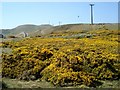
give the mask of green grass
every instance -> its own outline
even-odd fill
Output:
[[[8,87],[6,88],[57,88],[54,86],[49,82],[37,80],[35,81],[26,81],[14,79],[4,78],[2,80],[4,81],[4,85]],[[119,90],[120,86],[120,80],[115,80],[111,81],[107,80],[106,81],[102,81],[100,82],[104,83],[96,88],[118,88]],[[78,86],[73,86],[61,87],[64,88],[91,88],[84,85],[76,85]]]
[[[26,81],[14,79],[3,78],[2,80],[4,81],[8,88],[52,88],[56,86],[54,86],[50,83],[49,82],[36,80],[37,81]]]

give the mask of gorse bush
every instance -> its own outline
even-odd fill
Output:
[[[17,38],[14,36],[8,36],[8,38]]]
[[[28,76],[32,75],[36,77],[36,80],[39,76],[40,78],[40,76],[39,72],[46,66],[50,63],[43,60],[45,60],[51,56],[52,54],[49,52],[45,51],[41,53],[37,54],[34,52],[33,51],[33,56],[31,56],[32,51],[30,54],[30,52],[28,53],[24,48],[23,52],[20,52],[18,49],[14,51],[13,50],[14,54],[9,55],[3,54],[2,56],[4,61],[3,62],[3,67],[7,67],[5,68],[3,68],[3,72],[2,73],[5,77],[16,78],[24,78],[26,80],[30,80],[30,77]],[[5,73],[4,71],[5,69]]]
[[[96,84],[93,82],[97,82],[99,80],[108,80],[119,79],[120,73],[120,60],[118,59],[119,55],[118,50],[118,44],[119,42],[115,40],[110,37],[112,39],[102,39],[98,36],[94,37],[96,38],[91,38],[73,39],[53,38],[45,38],[43,39],[38,37],[34,38],[29,38],[16,42],[12,42],[6,43],[8,47],[12,48],[13,51],[12,54],[2,54],[2,60],[3,58],[2,67],[2,73],[3,77],[18,78],[18,79],[29,80],[43,79],[52,83],[55,85],[62,86],[69,85],[67,84],[74,85],[78,85],[84,84],[88,86],[93,86]],[[112,30],[112,35],[115,39],[116,34]],[[110,36],[105,36],[108,37]],[[5,42],[4,45],[5,47]]]

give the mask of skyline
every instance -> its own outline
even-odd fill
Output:
[[[2,5],[2,16],[1,14],[2,20],[2,24],[0,27],[0,29],[9,29],[14,28],[20,25],[26,24],[30,24],[39,25],[44,24],[59,25],[59,22],[61,22],[61,24],[66,24],[83,23],[90,23],[90,2],[3,2]],[[118,23],[118,3],[116,2],[94,2],[94,4],[95,4],[93,8],[94,16],[94,23]]]

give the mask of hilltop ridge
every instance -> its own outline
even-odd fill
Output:
[[[28,24],[21,25],[16,27],[12,29],[1,29],[3,34],[7,36],[10,35],[14,35],[18,34],[22,32],[25,32],[29,34],[29,36],[33,36],[42,35],[53,33],[60,32],[70,31],[79,30],[77,31],[82,30],[99,30],[103,29],[110,30],[118,30],[118,24],[116,23],[101,23],[92,25],[88,24],[67,24],[58,26],[54,26],[47,24],[38,25]]]

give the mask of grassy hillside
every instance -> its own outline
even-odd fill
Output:
[[[9,53],[3,53],[2,56],[3,60],[2,65],[2,74],[4,78],[8,78],[20,80],[31,81],[39,80],[42,81],[49,82],[56,87],[63,87],[81,85],[79,86],[84,85],[87,87],[102,87],[101,85],[103,85],[103,87],[110,87],[110,85],[106,86],[104,85],[108,85],[103,82],[108,80],[108,82],[112,81],[115,82],[120,80],[120,60],[118,59],[119,55],[118,48],[119,41],[118,37],[120,34],[117,30],[94,30],[85,32],[84,33],[87,34],[83,37],[79,37],[75,34],[79,35],[83,33],[83,32],[75,31],[70,32],[68,31],[64,33],[52,33],[53,36],[51,37],[47,35],[43,37],[25,38],[21,40],[17,41],[13,41],[5,42],[1,44],[1,47],[7,48],[11,48],[12,49],[12,53],[8,54]],[[70,38],[65,38],[59,37],[59,35],[68,37]],[[93,37],[86,36],[89,34],[93,35],[91,36]],[[115,87],[114,83],[109,84]],[[75,37],[70,37],[72,35]]]
[[[3,29],[2,32],[3,34],[8,36],[9,35],[16,35],[22,32],[25,32],[29,34],[30,35],[37,31],[39,31],[50,28],[51,27],[53,26],[49,25],[33,25],[27,24],[25,25],[21,25],[15,28],[11,29]]]
[[[64,25],[55,27],[54,30],[54,31],[58,31],[58,32],[62,30],[63,31],[70,30],[74,31],[75,30],[103,30],[101,29],[106,30],[104,29],[111,30],[118,30],[118,25],[116,24],[95,24],[91,26],[90,24],[67,24],[69,25]]]
[[[31,24],[25,25],[21,25],[15,28],[11,29],[6,29],[2,31],[4,33],[2,34],[9,35],[16,35],[22,32],[25,32],[29,34],[29,36],[39,36],[48,34],[53,33],[65,32],[70,31],[78,31],[83,30],[81,31],[96,30],[103,30],[101,29],[106,30],[118,30],[118,26],[119,25],[115,24],[110,23],[112,24],[107,23],[109,24],[95,24],[91,26],[90,24],[69,24],[58,26],[44,25],[29,25]]]

